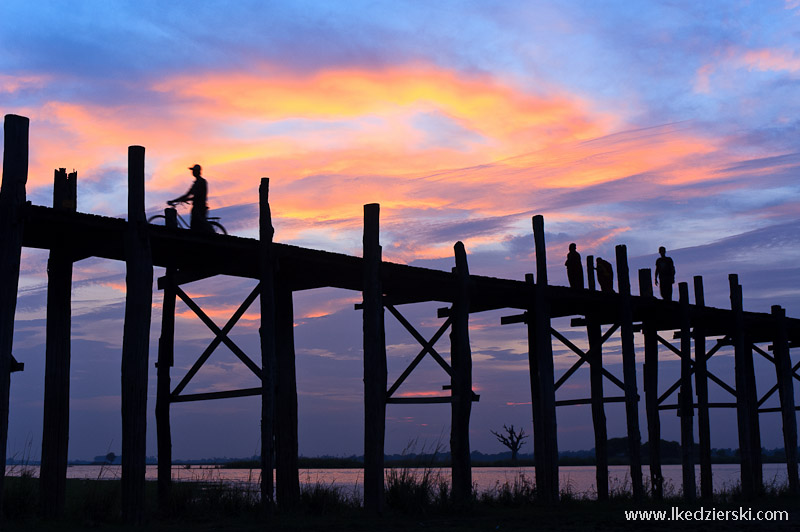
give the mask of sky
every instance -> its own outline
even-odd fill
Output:
[[[210,209],[235,236],[257,236],[259,179],[268,176],[276,241],[361,256],[363,204],[381,203],[381,240],[385,260],[445,270],[454,266],[453,243],[464,241],[472,273],[520,280],[535,267],[530,216],[544,214],[551,284],[567,284],[563,261],[571,241],[582,254],[614,258],[614,245],[626,243],[632,271],[653,265],[661,244],[676,262],[678,283],[703,275],[708,305],[729,309],[727,274],[739,273],[746,310],[766,312],[777,303],[800,318],[800,222],[797,217],[800,186],[800,0],[719,2],[349,1],[130,2],[4,0],[0,5],[0,111],[31,118],[28,200],[51,206],[54,168],[78,171],[78,211],[125,218],[127,146],[146,146],[147,213],[155,214],[192,184],[188,166],[200,164],[209,183]],[[360,300],[360,293],[324,289],[294,293],[301,455],[362,455],[363,426]],[[69,458],[90,458],[121,449],[120,366],[125,288],[123,264],[89,258],[74,264]],[[509,310],[471,315],[474,388],[482,399],[473,405],[471,449],[492,453],[505,450],[489,432],[511,423],[532,431],[525,326],[499,324]],[[16,319],[14,355],[26,368],[12,377],[8,456],[38,458],[41,449],[47,251],[24,250]],[[259,451],[259,399],[241,398],[172,406],[173,457],[248,457]],[[386,451],[391,453],[448,447],[448,405],[387,406]],[[253,281],[217,278],[185,286],[188,292],[221,327],[252,289]],[[255,377],[222,346],[186,388],[186,393],[256,386]],[[188,308],[178,304],[175,384],[214,337]],[[558,408],[559,448],[566,451],[594,447],[589,406]],[[387,313],[387,348],[390,384],[420,350],[414,339]],[[428,356],[398,392],[406,396],[439,395],[448,378]],[[148,403],[148,454],[155,455],[155,367],[161,296],[155,286]],[[230,335],[251,358],[259,359],[257,306],[252,306]],[[436,302],[400,309],[426,338],[437,331]],[[712,446],[737,447],[735,412],[713,415]],[[588,397],[588,369],[581,369],[558,391],[558,399]],[[762,445],[770,448],[783,446],[778,414],[762,414]],[[708,367],[732,385],[732,354],[722,349]],[[608,404],[609,437],[625,435],[622,405]],[[619,337],[608,341],[603,363],[621,378]],[[661,391],[678,377],[678,358],[663,352]],[[760,394],[773,386],[775,370],[763,360],[755,360]],[[553,343],[557,376],[577,360],[563,345]],[[585,333],[561,319],[554,326],[585,349]],[[663,437],[679,440],[679,419],[662,412]],[[731,400],[712,383],[711,401]],[[435,347],[447,358],[447,335]],[[643,403],[640,410],[643,440],[647,440]]]

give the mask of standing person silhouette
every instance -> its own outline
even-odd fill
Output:
[[[668,301],[672,301],[672,289],[675,279],[675,269],[673,260],[666,256],[666,249],[662,245],[659,249],[660,257],[656,260],[655,277],[655,284],[659,286],[662,299]],[[659,285],[659,278],[661,282]]]
[[[583,268],[580,254],[577,252],[575,243],[571,243],[569,246],[569,250],[565,264],[566,268],[570,287],[584,289]]]
[[[207,182],[201,175],[202,168],[198,163],[189,168],[196,179],[187,193],[173,200],[166,202],[171,205],[183,202],[192,202],[190,227],[192,231],[208,232],[213,232],[213,230],[207,221],[208,206],[207,205]]]
[[[596,269],[598,282],[601,288],[601,291],[608,292],[613,292],[613,268],[611,264],[600,257],[597,257],[596,262]]]

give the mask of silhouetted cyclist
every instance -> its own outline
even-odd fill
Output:
[[[173,200],[166,202],[170,205],[183,202],[192,202],[190,228],[195,231],[208,232],[214,231],[207,222],[208,205],[207,207],[207,182],[201,175],[201,166],[196,163],[193,167],[189,167],[195,179],[191,187],[187,193]]]
[[[661,298],[667,301],[672,301],[672,287],[675,281],[675,269],[673,260],[666,256],[666,249],[662,245],[659,250],[660,257],[656,260],[655,277],[655,284],[660,287]],[[659,278],[661,282],[659,285]]]
[[[571,243],[569,246],[569,250],[565,264],[566,268],[570,287],[575,288],[584,288],[583,267],[580,254],[577,252],[575,243]]]

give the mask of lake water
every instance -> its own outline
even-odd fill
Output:
[[[216,482],[258,488],[260,470],[242,469],[226,469],[213,466],[173,466],[172,477],[177,481]],[[318,483],[339,488],[346,494],[360,496],[363,474],[363,469],[300,469],[301,486],[312,486]],[[534,467],[504,468],[477,467],[472,469],[473,481],[480,492],[492,491],[505,483],[513,484],[522,475],[532,482],[535,476]],[[568,490],[577,496],[593,498],[595,494],[595,468],[591,466],[561,466],[559,470],[561,492]],[[94,479],[118,479],[121,474],[121,466],[92,466],[70,466],[67,470],[67,478]],[[731,488],[739,484],[739,466],[735,464],[716,464],[712,466],[714,491],[719,491]],[[665,495],[679,495],[682,487],[682,473],[680,465],[663,465],[662,470],[665,481]],[[630,476],[628,466],[609,466],[610,489],[614,492],[630,491]],[[787,469],[785,464],[764,464],[763,469],[764,485],[784,486],[787,481]],[[20,475],[24,469],[30,471],[34,476],[38,476],[38,466],[6,466],[6,475]],[[153,480],[157,479],[157,466],[146,467],[146,479]],[[432,470],[444,480],[449,480],[450,470],[443,468]],[[649,479],[648,466],[643,466],[645,482]],[[700,471],[697,465],[696,476],[699,490]]]

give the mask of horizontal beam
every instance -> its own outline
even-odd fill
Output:
[[[708,403],[708,408],[736,408],[736,403]],[[671,404],[669,405],[659,405],[658,410],[678,410],[680,405],[676,404]],[[693,404],[693,408],[698,408],[699,406],[697,403]]]
[[[556,406],[567,406],[582,405],[591,404],[592,400],[590,397],[586,399],[576,399],[564,400],[556,401]],[[625,402],[625,396],[619,397],[603,397],[603,403],[621,403]]]
[[[386,399],[386,404],[434,404],[451,403],[452,396],[437,396],[435,397],[390,397]],[[472,397],[472,402],[479,402],[481,396],[473,392]]]
[[[170,402],[172,403],[189,402],[207,400],[254,396],[262,394],[262,387],[252,388],[227,391],[187,394],[179,395],[170,397]]]
[[[257,263],[258,239],[229,235],[209,234],[148,224],[147,231],[151,243],[154,265],[210,275],[225,275],[258,279]],[[70,233],[74,255],[124,261],[123,235],[129,223],[125,220],[83,213],[62,212],[49,207],[26,204],[23,247],[51,249],[60,243],[59,233]],[[533,294],[543,288],[553,318],[585,315],[600,311],[600,325],[609,323],[617,317],[620,298],[619,294],[550,285],[535,287],[524,281],[472,275],[470,313],[498,309],[527,309]],[[289,287],[294,291],[330,287],[362,291],[363,259],[359,257],[274,242],[274,254]],[[384,294],[396,304],[423,302],[452,303],[456,280],[451,272],[406,265],[384,261],[380,267]],[[646,312],[650,323],[656,330],[674,330],[680,328],[675,317],[678,303],[634,295],[631,299],[634,322],[641,321]],[[729,331],[731,310],[690,305],[693,323],[701,325],[709,338]],[[774,334],[774,320],[769,313],[744,312],[744,319],[752,343],[770,342]],[[800,319],[788,318],[790,346],[800,345]],[[64,231],[52,231],[57,226]]]

